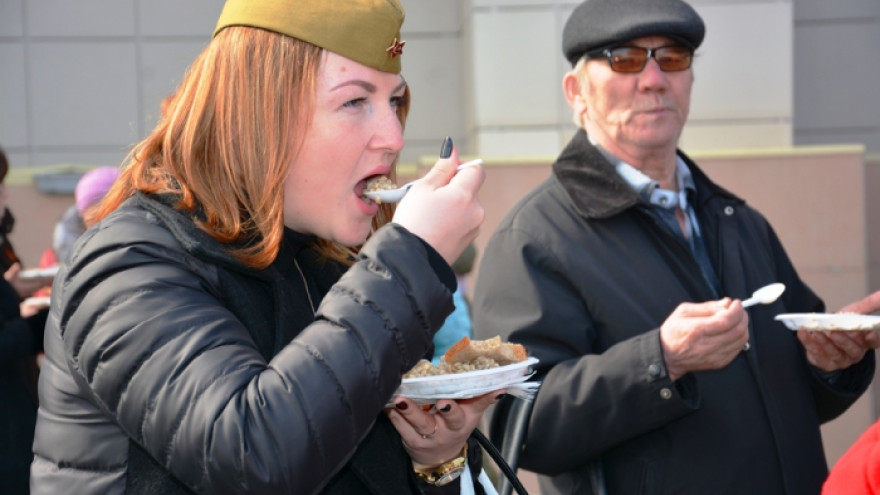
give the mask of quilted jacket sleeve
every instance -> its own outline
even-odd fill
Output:
[[[269,362],[262,359],[242,324],[224,307],[216,293],[215,268],[188,257],[165,228],[142,218],[143,212],[130,212],[106,223],[77,255],[63,288],[63,312],[50,323],[50,332],[60,332],[67,367],[85,397],[187,485],[203,493],[314,493],[350,458],[400,381],[402,372],[412,366],[429,347],[433,331],[451,309],[450,293],[429,264],[425,246],[401,227],[387,226],[368,242],[357,262],[322,301],[317,320]]]

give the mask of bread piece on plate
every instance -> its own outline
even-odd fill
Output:
[[[484,340],[472,340],[466,336],[447,350],[444,356],[444,360],[449,363],[464,363],[471,362],[481,356],[493,359],[500,365],[505,365],[523,361],[528,358],[526,348],[520,344],[502,342],[499,336]]]

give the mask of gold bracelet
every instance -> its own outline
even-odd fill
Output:
[[[413,462],[413,469],[417,477],[426,483],[435,486],[443,486],[457,479],[464,471],[467,467],[467,444],[465,444],[459,456],[451,460],[436,466],[425,468]]]

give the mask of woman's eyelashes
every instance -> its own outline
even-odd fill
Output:
[[[368,106],[370,104],[368,97],[359,97],[346,101],[342,106],[343,108],[358,109]],[[394,96],[390,98],[389,103],[391,108],[396,109],[400,108],[406,104],[406,97],[402,95],[400,96]]]
[[[402,96],[396,96],[391,98],[391,104],[393,108],[399,108],[405,105],[406,104],[406,100],[405,96],[401,95]]]
[[[366,103],[366,98],[362,97],[361,98],[357,98],[347,101],[343,104],[343,107],[348,108],[358,108],[362,106]]]

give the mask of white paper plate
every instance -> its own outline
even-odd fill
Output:
[[[842,313],[838,314],[828,313],[791,313],[777,315],[775,319],[782,322],[791,330],[797,330],[801,328],[808,330],[825,331],[853,331],[880,330],[880,316]]]
[[[59,270],[59,266],[55,266],[46,268],[30,269],[20,271],[18,275],[20,279],[31,279],[55,276]]]
[[[531,357],[521,362],[490,369],[459,373],[403,379],[401,385],[394,394],[418,400],[449,398],[456,399],[473,397],[520,383],[525,382],[532,374],[530,366],[538,362],[537,358]]]
[[[50,297],[29,297],[23,301],[29,305],[39,307],[49,307],[50,303]]]

